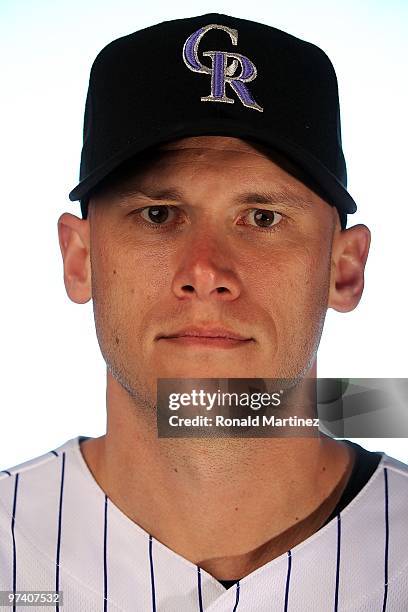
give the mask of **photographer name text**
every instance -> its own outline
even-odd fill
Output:
[[[263,415],[262,418],[258,415],[252,416],[251,415],[242,418],[226,417],[219,415],[212,417],[198,415],[190,418],[180,417],[176,415],[169,416],[169,425],[173,427],[252,427],[319,427],[319,418],[307,418],[292,416],[284,418],[272,416]]]

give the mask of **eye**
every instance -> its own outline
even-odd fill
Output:
[[[256,225],[260,228],[268,228],[276,226],[279,222],[283,215],[275,211],[264,209],[253,209],[249,211],[249,214],[254,213],[253,217]]]
[[[144,220],[157,225],[163,225],[165,221],[169,218],[171,207],[166,205],[156,205],[152,206],[149,206],[137,211]]]

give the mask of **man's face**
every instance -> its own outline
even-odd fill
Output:
[[[335,225],[340,228],[336,210],[253,146],[239,139],[213,136],[186,138],[161,147],[159,155],[115,188],[90,203],[89,215],[93,304],[98,340],[108,367],[129,391],[155,396],[157,378],[254,378],[297,377],[305,374],[314,362],[327,308],[330,280],[332,235]],[[202,344],[164,338],[190,325],[227,327],[248,339],[227,348],[208,343]]]

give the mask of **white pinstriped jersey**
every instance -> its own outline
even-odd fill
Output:
[[[132,521],[113,504],[96,482],[81,453],[78,436],[69,440],[56,449],[0,473],[0,590],[63,591],[63,605],[51,608],[65,612],[326,612],[402,612],[408,611],[408,466],[384,454],[375,472],[351,503],[324,527],[291,550],[254,571],[227,590],[211,575],[169,548]],[[44,612],[50,608],[31,606],[29,610]],[[11,605],[0,610],[14,610]]]

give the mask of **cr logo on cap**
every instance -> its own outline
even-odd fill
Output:
[[[203,56],[211,57],[212,63],[211,68],[201,63],[198,56],[198,47],[202,37],[209,29],[221,29],[228,33],[233,45],[237,45],[238,37],[238,31],[222,25],[210,24],[194,32],[185,42],[183,48],[183,59],[188,68],[193,71],[211,75],[211,95],[202,97],[200,101],[235,103],[234,99],[227,96],[225,92],[227,82],[244,106],[263,112],[263,108],[256,103],[245,83],[252,81],[257,77],[257,71],[255,65],[243,54],[220,51],[209,51],[203,52]],[[241,70],[239,75],[234,75],[240,64]],[[228,61],[231,57],[232,61],[228,66]]]

